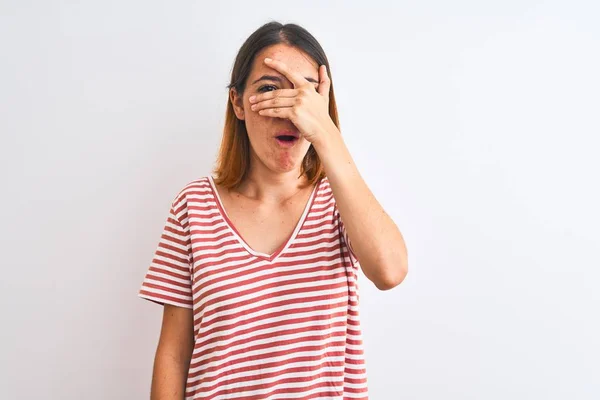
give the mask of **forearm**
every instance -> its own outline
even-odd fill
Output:
[[[407,272],[407,253],[405,243],[398,228],[379,203],[361,176],[337,128],[333,125],[331,133],[322,136],[324,140],[313,144],[323,164],[353,249],[359,259],[364,274],[380,288],[390,288],[401,282]]]
[[[151,400],[183,400],[185,397],[185,391],[188,365],[167,353],[158,349],[155,357],[154,366],[151,389]]]

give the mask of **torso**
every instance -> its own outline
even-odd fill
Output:
[[[290,397],[368,400],[366,369],[358,305],[358,259],[352,255],[346,240],[346,233],[328,180],[324,178],[314,190],[301,215],[299,211],[308,194],[298,192],[291,202],[270,209],[247,198],[224,195],[228,202],[231,218],[235,219],[256,250],[243,240],[225,213],[211,176],[190,182],[174,199],[156,252],[139,293],[141,297],[163,304],[169,304],[192,309],[194,318],[194,351],[188,368],[185,398],[190,400],[245,399],[271,400]],[[272,252],[291,230],[296,221],[296,228],[281,248]],[[260,254],[259,249],[273,254]]]
[[[267,254],[272,254],[280,248],[293,233],[302,215],[314,188],[312,185],[302,189],[284,203],[278,205],[264,204],[257,200],[249,198],[235,192],[231,192],[217,184],[218,193],[224,208],[229,218],[247,244],[255,251]]]

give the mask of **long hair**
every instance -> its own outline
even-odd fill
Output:
[[[273,21],[263,25],[250,35],[238,51],[231,74],[231,79],[227,89],[235,88],[238,94],[243,94],[255,57],[263,49],[274,44],[285,44],[300,49],[313,59],[319,65],[326,65],[328,74],[331,84],[329,95],[329,114],[336,127],[340,129],[329,63],[324,51],[318,42],[308,31],[296,24],[283,24]],[[228,96],[223,136],[214,171],[216,183],[229,189],[237,186],[243,182],[247,175],[250,165],[250,144],[244,120],[238,119],[234,112],[230,97]],[[300,176],[305,175],[311,185],[326,175],[320,159],[312,144],[302,162]]]

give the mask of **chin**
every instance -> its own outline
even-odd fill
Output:
[[[273,170],[277,172],[284,173],[293,172],[291,171],[299,170],[301,164],[295,164],[285,165],[277,164],[279,165],[275,165]]]

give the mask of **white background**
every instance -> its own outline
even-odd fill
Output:
[[[556,1],[283,2],[101,1],[4,1],[0,1],[1,262],[0,397],[4,399],[148,399],[152,364],[160,327],[161,307],[136,297],[159,238],[172,199],[185,183],[210,173],[221,138],[230,72],[237,51],[247,36],[270,19],[301,24],[320,40],[330,60],[343,135],[367,183],[404,234],[409,252],[409,273],[403,284],[384,293],[360,275],[361,309],[370,395],[373,400],[526,399],[600,399],[599,291],[600,269],[600,145],[600,9],[598,2]]]

